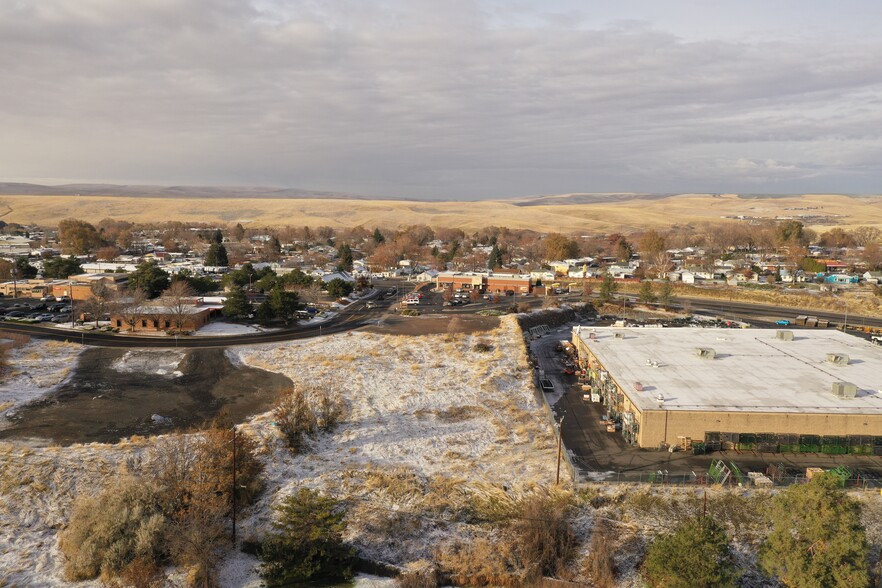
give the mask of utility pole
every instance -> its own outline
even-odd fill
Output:
[[[71,315],[71,328],[74,328],[75,324],[74,301],[74,293],[73,288],[74,284],[72,280],[70,282],[70,293]]]
[[[237,490],[237,483],[236,472],[237,468],[236,449],[236,436],[237,434],[235,426],[233,426],[232,451],[232,540],[234,547],[236,543],[236,527],[237,505],[237,498],[236,494]]]
[[[556,485],[559,485],[560,479],[560,472],[562,452],[562,424],[565,417],[561,417],[560,421],[558,423],[558,439],[557,462]]]

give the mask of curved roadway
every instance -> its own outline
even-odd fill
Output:
[[[246,334],[209,336],[152,336],[122,335],[96,331],[73,331],[22,323],[0,322],[0,330],[24,334],[45,339],[78,343],[86,345],[125,348],[205,348],[267,343],[309,338],[352,330],[367,325],[384,313],[393,301],[374,302],[378,306],[373,310],[366,308],[366,302],[377,295],[375,294],[351,304],[335,317],[319,325],[297,325],[269,332]]]

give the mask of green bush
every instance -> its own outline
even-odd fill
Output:
[[[789,587],[859,588],[869,586],[866,533],[860,522],[860,505],[839,488],[839,481],[831,474],[824,474],[805,484],[791,486],[774,498],[771,505],[772,531],[760,552],[760,564],[767,573],[780,579]]]
[[[672,534],[657,538],[650,547],[646,557],[644,573],[651,586],[659,588],[696,588],[713,587],[718,588],[733,587],[737,585],[738,574],[732,559],[729,542],[723,529],[711,518],[706,516],[689,519],[680,525]]]
[[[355,551],[343,543],[342,534],[345,529],[345,513],[338,502],[332,498],[322,496],[313,490],[301,489],[296,493],[287,497],[275,508],[277,518],[273,525],[275,532],[267,536],[260,549],[260,557],[262,561],[261,576],[269,587],[287,586],[300,582],[322,579],[331,580],[347,580],[353,577],[352,567]]]

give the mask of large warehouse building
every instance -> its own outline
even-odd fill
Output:
[[[838,331],[736,329],[575,327],[572,338],[595,399],[599,397],[630,443],[646,448],[703,441],[709,449],[735,449],[765,451],[811,451],[834,453],[882,454],[882,347]]]

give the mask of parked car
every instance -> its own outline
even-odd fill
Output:
[[[552,382],[548,379],[542,379],[541,382],[541,387],[543,391],[550,392],[554,390],[554,387]]]
[[[787,326],[791,324],[791,321],[784,319],[780,320],[777,320],[775,324],[781,326]]]
[[[39,299],[43,302],[55,302],[56,300],[55,296],[51,295],[46,295]]]

